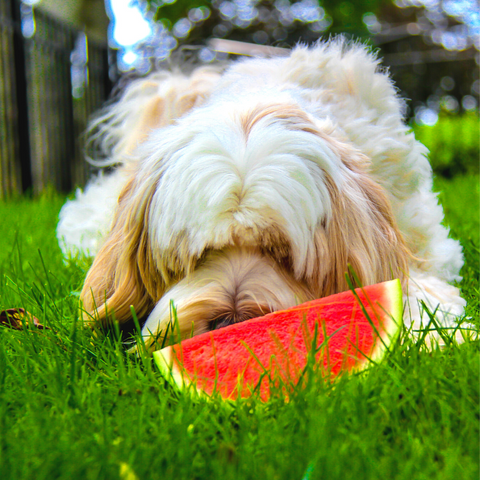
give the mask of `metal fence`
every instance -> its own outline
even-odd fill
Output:
[[[75,185],[83,184],[88,174],[88,167],[83,158],[81,135],[85,129],[89,115],[103,103],[110,91],[108,48],[90,43],[84,32],[78,31],[17,0],[1,0],[0,5],[0,198],[31,190],[36,194],[51,186],[60,191],[68,192]]]

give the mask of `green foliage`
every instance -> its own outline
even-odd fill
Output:
[[[158,20],[167,21],[171,24],[173,24],[180,19],[187,16],[189,11],[193,8],[204,7],[211,7],[211,0],[177,0],[170,3],[163,2],[156,0],[148,0],[147,2],[151,10],[155,10],[155,18]]]
[[[430,480],[471,479],[479,477],[479,379],[478,341],[426,352],[423,346],[405,338],[380,365],[367,373],[343,378],[333,387],[314,377],[285,404],[281,396],[264,405],[254,398],[228,407],[220,400],[193,399],[178,392],[165,383],[149,357],[127,355],[117,335],[97,336],[78,322],[78,292],[89,263],[64,263],[53,232],[63,198],[51,195],[34,200],[22,199],[0,203],[0,215],[4,226],[0,240],[0,309],[23,306],[51,330],[28,329],[19,331],[0,326],[0,476],[1,480],[44,479],[148,479],[271,479],[286,480],[355,479]],[[478,195],[478,176],[436,179],[453,234],[460,238],[467,252],[461,287],[469,303],[467,313],[478,323],[479,229],[478,204],[471,200]]]
[[[182,19],[190,18],[193,22],[189,31],[185,36],[177,36],[178,44],[191,44],[202,43],[211,36],[255,43],[293,45],[298,42],[314,42],[322,35],[333,33],[345,33],[366,39],[372,36],[363,20],[365,14],[378,14],[383,7],[392,5],[390,0],[363,0],[362,2],[326,0],[311,3],[299,1],[279,0],[280,1],[268,0],[251,1],[236,0],[223,2],[222,0],[177,0],[165,2],[161,0],[147,0],[150,10],[155,12],[155,19],[161,22],[171,30],[174,24]],[[202,20],[194,20],[195,15],[189,15],[198,6],[208,13]],[[316,17],[306,11],[314,6],[318,9]],[[233,14],[225,14],[225,4]]]
[[[392,2],[388,0],[373,0],[351,1],[321,0],[319,3],[334,20],[330,28],[330,32],[334,33],[338,33],[342,32],[351,33],[357,36],[371,36],[363,20],[363,15],[367,13],[373,13],[378,15],[384,5],[390,5]]]
[[[476,112],[460,116],[442,115],[437,123],[433,126],[424,126],[414,125],[415,137],[426,146],[430,152],[429,158],[434,172],[439,175],[450,178],[458,174],[479,173],[480,155],[480,137],[479,118]]]
[[[347,1],[339,2],[335,0],[322,0],[317,2],[332,19],[332,23],[329,29],[333,32],[349,32],[359,35],[368,35],[368,31],[365,24],[362,20],[363,14],[368,12],[377,14],[382,6],[391,4],[390,0],[377,0]],[[147,0],[150,9],[156,12],[156,20],[166,20],[169,24],[173,24],[180,19],[188,16],[188,12],[193,8],[205,7],[216,10],[221,2],[208,0],[175,0],[172,2],[165,2],[161,0]],[[262,8],[272,9],[274,4],[273,0],[261,0],[254,5],[258,8]],[[271,26],[263,25],[263,28],[271,28]],[[292,0],[292,4],[299,3]],[[264,22],[256,20],[259,24]]]

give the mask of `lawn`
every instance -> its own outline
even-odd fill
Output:
[[[0,203],[2,234],[0,238],[0,308],[23,307],[34,314],[50,330],[0,328],[0,479],[123,479],[283,479],[287,480],[346,479],[479,479],[479,344],[473,341],[427,352],[423,345],[404,338],[381,364],[365,374],[344,377],[332,387],[313,377],[305,389],[294,393],[287,404],[280,396],[265,404],[254,398],[227,405],[219,400],[197,399],[174,391],[161,377],[150,358],[134,358],[125,354],[121,342],[112,337],[96,337],[76,321],[79,290],[89,262],[65,264],[55,238],[55,225],[64,197],[51,193],[34,200],[23,198]],[[462,240],[466,258],[461,289],[468,302],[467,315],[479,325],[479,174],[468,172],[449,178],[438,178],[436,183],[453,236]]]

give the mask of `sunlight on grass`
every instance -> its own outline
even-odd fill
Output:
[[[24,307],[51,329],[17,331],[0,326],[0,479],[70,479],[127,478],[121,472],[149,479],[406,479],[471,479],[479,477],[479,369],[477,341],[426,352],[424,346],[406,338],[390,353],[387,359],[366,374],[343,377],[333,386],[312,377],[302,389],[297,389],[286,404],[280,394],[265,405],[254,399],[235,402],[229,409],[221,400],[195,399],[174,390],[162,378],[149,357],[127,355],[119,335],[97,336],[81,325],[78,315],[78,293],[89,262],[65,264],[55,238],[56,217],[64,198],[52,194],[33,201],[22,199],[0,204],[0,215],[4,226],[0,240],[0,310],[10,307]],[[478,288],[479,270],[478,176],[472,175],[448,180],[437,178],[436,185],[446,209],[446,221],[464,246],[466,262],[461,288],[469,303],[466,314],[479,324]]]

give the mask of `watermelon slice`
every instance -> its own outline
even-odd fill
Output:
[[[297,384],[306,367],[309,356],[315,355],[315,367],[321,368],[323,376],[332,379],[345,372],[362,370],[381,359],[398,334],[402,320],[403,307],[401,285],[399,279],[337,294],[305,303],[287,310],[276,312],[194,337],[154,353],[154,358],[160,370],[168,381],[182,389],[193,385],[198,391],[211,395],[216,392],[226,399],[250,396],[255,389],[259,389],[260,398],[265,401],[269,398],[271,385],[280,385],[288,397],[288,390]]]

